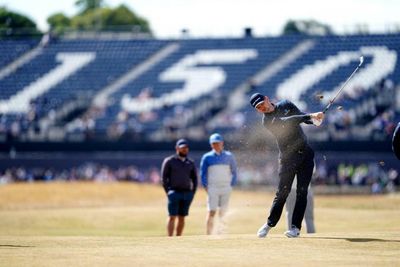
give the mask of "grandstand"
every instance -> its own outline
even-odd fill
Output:
[[[15,60],[22,55],[35,47],[39,44],[39,40],[36,38],[37,39],[25,40],[3,40],[1,41],[1,45],[0,62],[1,66],[5,66]]]
[[[14,40],[0,40],[0,91],[0,149],[7,155],[13,155],[14,151],[40,151],[44,150],[61,151],[98,151],[121,150],[130,151],[169,150],[174,140],[180,137],[189,138],[193,143],[194,150],[203,151],[208,149],[207,136],[214,131],[222,132],[233,148],[243,150],[258,147],[260,141],[243,143],[243,137],[256,132],[259,118],[250,108],[246,99],[255,91],[261,91],[277,100],[284,98],[290,99],[306,111],[317,111],[322,109],[355,67],[361,54],[365,57],[365,64],[346,88],[336,105],[328,114],[327,123],[318,128],[306,127],[312,142],[323,151],[378,151],[390,154],[389,140],[396,122],[400,117],[399,85],[400,81],[400,67],[397,60],[400,49],[400,34],[366,35],[343,36],[306,36],[300,35],[258,38],[179,39],[91,38],[57,38],[44,43],[36,39]],[[387,154],[381,157],[389,168],[397,165]],[[107,156],[104,163],[116,167],[117,163]],[[159,159],[152,158],[151,166],[157,166]],[[137,163],[140,156],[128,157]],[[341,163],[332,159],[336,166]],[[7,163],[8,167],[12,166],[12,161]]]
[[[400,69],[397,63],[397,55],[400,44],[400,35],[361,35],[357,36],[337,36],[309,37],[297,36],[264,38],[161,40],[150,39],[144,40],[58,39],[43,47],[36,40],[1,41],[1,59],[3,68],[0,83],[1,92],[0,109],[2,116],[2,135],[11,130],[16,121],[22,130],[19,138],[26,140],[67,140],[71,136],[76,138],[81,134],[82,139],[92,137],[116,139],[126,137],[127,131],[136,139],[153,141],[171,139],[184,135],[203,141],[204,135],[216,130],[226,132],[252,122],[255,114],[249,115],[245,99],[255,90],[259,90],[278,99],[287,97],[309,111],[321,109],[352,70],[361,54],[366,58],[366,64],[346,89],[346,94],[338,104],[343,108],[343,112],[348,112],[352,122],[360,122],[364,125],[373,124],[373,119],[390,108],[394,113],[391,118],[398,116],[398,102],[394,96],[397,90]],[[33,48],[39,50],[12,71],[7,70]],[[226,120],[226,114],[238,112],[247,115],[230,124]],[[372,93],[379,86],[387,86],[392,95]],[[366,110],[376,109],[376,114],[366,120]],[[34,135],[29,130],[33,120],[36,125]],[[315,98],[316,93],[325,97],[320,101]],[[91,135],[83,134],[88,127],[91,131]],[[372,130],[362,136],[370,137]],[[10,47],[16,47],[11,54]],[[83,104],[77,101],[84,98]]]

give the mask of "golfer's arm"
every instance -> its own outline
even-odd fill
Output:
[[[291,122],[301,124],[299,123],[313,124],[310,114],[300,111],[300,109],[293,103],[289,101],[287,105],[289,109],[291,114],[290,116],[281,118],[282,119],[285,121],[289,121]]]
[[[280,120],[287,122],[295,123],[299,124],[301,123],[312,124],[311,118],[310,114],[301,114],[297,115],[294,115],[286,117],[281,117]]]

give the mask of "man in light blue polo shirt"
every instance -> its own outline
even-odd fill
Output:
[[[237,176],[237,170],[236,161],[232,153],[223,149],[224,145],[223,139],[221,135],[217,133],[215,133],[210,136],[209,141],[212,150],[202,156],[200,167],[200,173],[202,185],[206,189],[208,196],[208,212],[206,220],[207,222],[207,234],[212,234],[214,226],[214,218],[218,208],[219,208],[219,214],[221,221],[226,213],[228,206],[230,195],[232,190],[232,186],[236,184]]]

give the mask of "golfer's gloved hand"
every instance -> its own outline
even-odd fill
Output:
[[[319,126],[322,124],[324,117],[324,113],[322,112],[318,112],[314,113],[311,113],[310,116],[312,121],[314,125]]]

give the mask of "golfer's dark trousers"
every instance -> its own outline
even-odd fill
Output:
[[[280,178],[278,189],[272,205],[268,219],[268,226],[274,227],[278,222],[281,216],[284,205],[291,190],[292,184],[296,175],[297,179],[296,202],[292,219],[292,225],[300,229],[305,212],[307,201],[308,186],[310,184],[314,166],[314,152],[308,145],[303,148],[290,153],[282,153],[280,158],[279,175],[279,180]]]

